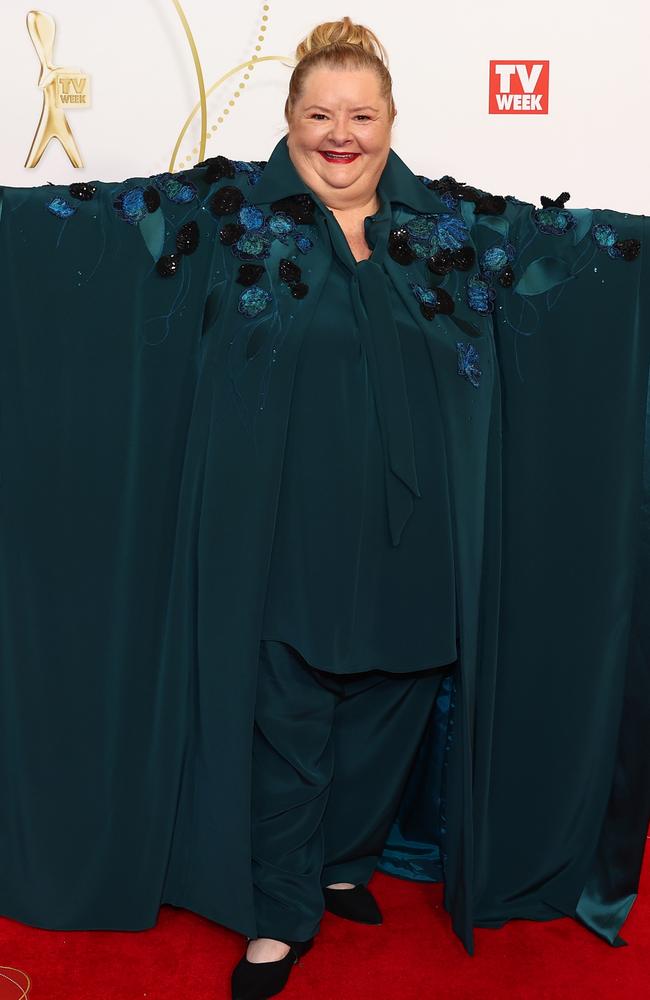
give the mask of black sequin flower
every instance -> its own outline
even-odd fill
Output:
[[[239,271],[236,280],[238,283],[247,287],[255,284],[261,277],[264,273],[265,269],[263,265],[249,263],[245,263],[240,265]]]
[[[637,258],[640,252],[641,242],[638,238],[629,238],[625,240],[618,240],[614,243],[609,254],[614,257],[620,257],[627,261],[631,261]]]
[[[69,185],[68,190],[70,195],[75,198],[82,201],[89,201],[95,196],[96,190],[96,186],[85,182],[75,183]]]
[[[280,279],[285,283],[290,285],[300,281],[302,275],[301,268],[292,261],[286,258],[282,258],[279,263],[278,271]]]
[[[464,246],[453,251],[449,248],[442,248],[435,254],[427,259],[427,266],[431,273],[437,275],[444,275],[455,269],[462,271],[467,271],[473,265],[476,255],[472,246]]]
[[[443,248],[434,255],[426,260],[427,266],[431,273],[438,275],[444,275],[452,271],[454,266],[453,252],[448,248]]]
[[[228,215],[239,211],[245,200],[242,192],[236,186],[227,185],[215,192],[210,202],[210,209],[214,216]]]
[[[149,213],[156,211],[160,205],[160,195],[154,186],[148,186],[143,193],[143,198],[146,206]]]
[[[178,231],[176,237],[176,249],[179,254],[184,255],[188,255],[194,253],[198,246],[199,240],[199,229],[196,221],[191,220],[181,226]]]
[[[225,178],[232,179],[235,177],[235,169],[232,161],[223,155],[219,155],[207,159],[196,165],[206,167],[203,176],[205,180],[209,185]]]
[[[417,255],[410,245],[410,236],[407,229],[403,226],[391,230],[389,235],[388,246],[388,251],[391,257],[398,263],[404,266],[412,263],[417,259]]]
[[[509,288],[513,285],[515,277],[514,272],[511,265],[509,263],[500,273],[497,278],[500,285],[505,288]]]
[[[444,175],[440,178],[432,180],[423,179],[427,187],[436,192],[443,202],[452,210],[457,209],[460,199],[474,202],[474,214],[500,215],[505,211],[506,201],[504,197],[487,192],[468,185],[463,182],[457,181],[452,175]]]
[[[240,238],[246,231],[244,226],[238,223],[226,223],[219,232],[219,241],[225,245],[232,246],[237,243]]]
[[[156,263],[156,269],[159,275],[163,277],[170,277],[176,274],[180,265],[181,257],[174,253],[162,255]]]
[[[543,208],[552,207],[556,207],[563,208],[565,204],[570,198],[569,192],[563,192],[555,199],[551,199],[543,195],[540,196],[541,203]]]
[[[283,257],[279,262],[278,273],[281,281],[288,285],[294,298],[301,299],[305,297],[309,290],[309,286],[301,280],[302,276],[301,268],[291,260]]]
[[[469,270],[474,263],[476,256],[473,246],[466,245],[452,252],[452,259],[454,268],[461,271]]]
[[[305,193],[287,197],[272,203],[271,208],[273,212],[281,212],[289,216],[296,224],[301,225],[305,224],[310,225],[314,223],[314,213],[316,206],[314,201],[309,194]]]

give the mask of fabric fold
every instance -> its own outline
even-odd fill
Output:
[[[354,279],[351,285],[353,306],[367,361],[375,399],[384,455],[385,484],[390,536],[393,546],[399,545],[403,530],[413,511],[413,496],[421,497],[417,474],[411,414],[398,329],[394,320],[387,276],[380,264],[386,251],[390,226],[390,206],[385,202],[377,215],[366,218],[366,238],[373,251],[371,258],[355,262],[346,239],[330,210],[326,212],[334,252],[345,266],[352,271]]]

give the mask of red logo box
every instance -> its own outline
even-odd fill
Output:
[[[548,114],[549,60],[544,60],[490,60],[489,75],[489,114]]]

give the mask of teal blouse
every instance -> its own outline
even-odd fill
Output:
[[[455,583],[450,504],[441,413],[431,358],[423,337],[382,266],[391,224],[391,203],[380,186],[381,210],[365,220],[366,239],[373,252],[369,261],[356,262],[334,214],[317,199],[321,237],[332,241],[332,265],[310,328],[306,331],[296,369],[264,618],[263,637],[292,644],[312,666],[334,673],[381,669],[394,672],[428,669],[457,659]]]

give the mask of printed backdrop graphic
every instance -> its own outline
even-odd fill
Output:
[[[0,7],[0,55],[5,81],[1,98],[3,134],[0,183],[18,186],[100,179],[116,180],[186,167],[218,152],[238,159],[266,159],[284,130],[283,107],[296,44],[315,23],[348,15],[374,29],[389,50],[398,113],[393,146],[415,171],[435,178],[447,173],[468,184],[539,203],[540,193],[553,197],[568,189],[572,207],[597,206],[632,212],[647,211],[647,178],[650,171],[650,134],[642,126],[650,100],[650,73],[645,56],[650,20],[646,0],[589,0],[572,5],[552,0],[543,6],[500,0],[497,5],[465,0],[462,19],[450,18],[446,5],[417,1],[355,0],[342,6],[328,0],[211,2],[196,0],[116,0],[109,5],[90,0],[81,10],[75,0],[54,0],[49,8],[34,8],[9,0]],[[34,11],[54,24],[52,65],[67,71],[68,108],[56,110],[69,126],[67,149],[55,138],[35,157],[45,127],[47,64],[27,24]]]

